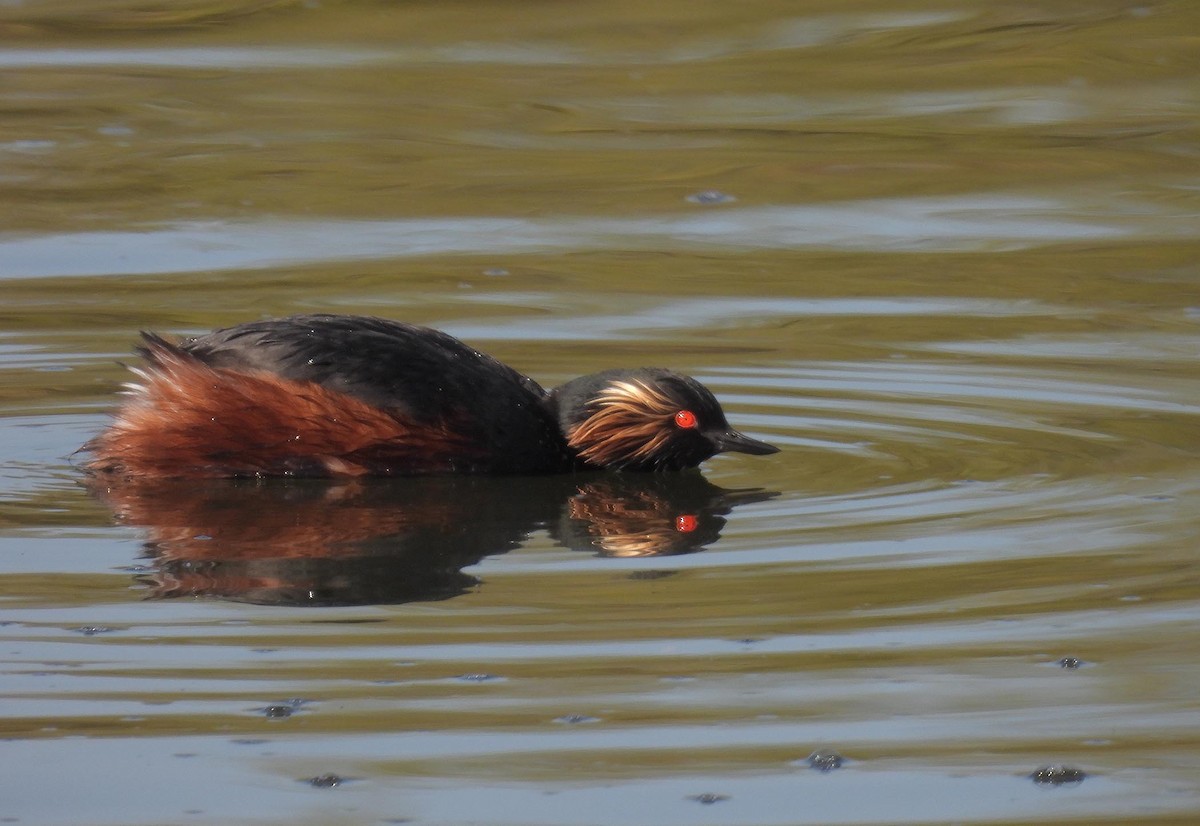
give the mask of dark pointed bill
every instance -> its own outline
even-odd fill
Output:
[[[739,452],[754,455],[767,455],[779,452],[779,448],[764,442],[746,436],[736,431],[730,430],[723,433],[716,434],[711,438],[717,448],[718,452]]]

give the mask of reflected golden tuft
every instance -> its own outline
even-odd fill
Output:
[[[643,491],[631,496],[617,497],[604,486],[584,485],[568,504],[568,516],[572,519],[585,523],[593,544],[607,557],[645,557],[671,554],[687,548],[691,544],[689,535],[678,530],[676,520],[675,507],[669,500],[650,491]]]

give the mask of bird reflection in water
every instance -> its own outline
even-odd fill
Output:
[[[695,552],[717,541],[732,508],[778,495],[761,489],[727,490],[712,484],[696,471],[678,474],[629,474],[605,473],[514,479],[465,476],[355,480],[156,480],[152,482],[91,483],[91,489],[123,523],[145,529],[147,569],[137,576],[152,598],[204,596],[261,604],[318,606],[382,604],[448,599],[473,589],[480,581],[462,570],[486,557],[519,548],[535,531],[546,530],[564,547],[611,557],[650,557]]]

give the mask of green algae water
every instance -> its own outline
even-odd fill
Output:
[[[1200,366],[1200,80],[1194,51],[1200,11],[1187,3],[933,2],[567,3],[179,2],[0,3],[0,652],[0,820],[30,824],[402,823],[576,826],[841,824],[1190,823],[1200,818]],[[606,367],[660,365],[694,375],[716,391],[735,427],[784,448],[774,457],[719,456],[699,476],[177,484],[107,488],[88,485],[71,454],[108,420],[140,329],[180,335],[295,311],[370,313],[443,328],[549,385]]]

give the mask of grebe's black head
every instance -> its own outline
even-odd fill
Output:
[[[778,452],[778,448],[733,431],[713,394],[696,380],[662,369],[646,368],[631,370],[613,370],[578,378],[555,389],[550,395],[565,439],[580,461],[591,467],[641,471],[679,470],[694,467],[717,453],[728,451],[765,455]]]

